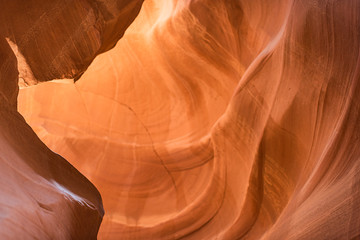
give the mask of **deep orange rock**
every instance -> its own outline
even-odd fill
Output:
[[[50,36],[59,36],[53,42],[49,39],[31,40],[45,46],[54,46],[54,53],[45,48],[38,51],[49,54],[43,61],[31,61],[29,56],[43,56],[28,46],[22,46],[16,38],[24,34],[12,34],[0,52],[9,60],[6,68],[1,68],[1,76],[16,79],[16,67],[25,83],[61,78],[79,78],[77,82],[63,79],[21,88],[18,100],[19,111],[45,144],[70,162],[98,188],[104,201],[105,215],[98,235],[100,239],[353,239],[360,237],[360,95],[360,63],[359,58],[360,2],[355,0],[306,1],[290,0],[263,1],[149,0],[144,2],[140,13],[114,48],[100,55],[88,66],[94,56],[110,48],[130,23],[121,19],[134,19],[141,2],[126,6],[110,1],[98,1],[97,6],[84,1],[67,1],[70,16],[87,16],[91,27],[79,38],[75,37],[76,28],[67,22],[60,24],[63,30],[45,31]],[[50,206],[54,209],[76,210],[70,222],[63,218],[58,232],[46,225],[35,228],[48,231],[56,238],[66,238],[75,232],[82,237],[85,221],[92,221],[93,237],[97,231],[101,203],[95,189],[60,157],[62,169],[47,167],[48,162],[26,160],[26,165],[41,171],[27,177],[32,184],[19,187],[18,174],[30,172],[20,168],[27,156],[36,156],[48,151],[14,110],[19,122],[6,115],[1,125],[5,136],[0,146],[8,159],[12,159],[10,148],[18,154],[17,174],[3,175],[2,181],[14,184],[17,194],[0,198],[3,207],[14,199],[20,203],[32,198],[23,196],[37,191],[37,177],[42,176],[54,192],[42,190],[47,199],[56,199],[52,204],[37,200],[40,204],[23,204],[24,209],[42,213]],[[69,57],[55,61],[60,70],[53,71],[44,64],[58,54]],[[4,96],[13,108],[17,91],[4,90]],[[22,232],[16,223],[7,231],[0,227],[0,233]],[[57,44],[75,38],[74,46],[59,48]],[[20,223],[24,221],[20,215],[7,219]],[[56,172],[59,180],[49,181]],[[17,132],[19,137],[15,138],[10,133]],[[98,22],[95,13],[102,15]],[[27,219],[36,218],[29,213]],[[97,38],[98,34],[106,39]]]
[[[142,1],[125,2],[111,1],[15,1],[0,1],[0,161],[0,239],[96,239],[98,231],[104,212],[100,195],[96,188],[68,162],[45,146],[17,111],[18,79],[22,86],[61,77],[77,77],[85,70],[96,55],[111,48],[122,35],[127,27],[136,16]],[[49,98],[43,105],[51,103]]]

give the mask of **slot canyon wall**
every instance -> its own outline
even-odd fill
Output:
[[[0,99],[0,235],[2,239],[169,239],[360,239],[360,2],[356,0],[272,0],[181,0],[76,0],[14,0],[10,1],[0,0]]]
[[[0,0],[0,7],[0,230],[0,239],[95,239],[104,213],[101,197],[98,191],[86,178],[64,159],[46,147],[17,111],[17,97],[19,90],[18,84],[22,86],[63,77],[79,77],[96,55],[113,47],[140,10],[142,1],[120,2],[111,1],[59,0],[31,0],[27,1],[17,0]],[[42,104],[46,105],[51,103],[51,96]]]

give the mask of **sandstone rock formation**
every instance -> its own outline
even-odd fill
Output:
[[[0,7],[0,152],[0,239],[96,239],[97,234],[104,212],[100,195],[96,188],[81,174],[63,158],[48,149],[40,140],[17,111],[18,78],[22,85],[64,77],[77,77],[84,71],[97,54],[112,47],[135,17],[140,8],[142,1],[133,1],[129,3],[118,1],[51,1],[35,0],[27,1],[15,0],[9,1],[1,0]],[[51,97],[42,104],[51,104]]]
[[[7,228],[0,227],[0,233],[9,238],[15,233],[28,234],[35,238],[46,239],[46,235],[36,236],[39,231],[55,239],[82,238],[89,228],[93,238],[102,217],[101,201],[95,188],[63,159],[49,151],[15,111],[17,91],[16,87],[17,69],[24,86],[40,81],[56,80],[20,89],[18,101],[19,111],[46,146],[66,159],[95,185],[103,198],[105,212],[98,239],[356,239],[360,237],[360,78],[360,2],[356,0],[335,1],[303,0],[217,0],[146,0],[137,16],[142,1],[91,1],[55,1],[49,9],[45,3],[27,17],[13,19],[14,13],[3,13],[5,20],[15,25],[1,26],[8,43],[1,44],[1,87],[6,104],[3,108],[1,150],[2,186],[13,186],[14,192],[2,187],[1,209],[8,209]],[[40,30],[27,36],[15,23],[30,19]],[[2,11],[23,13],[24,9],[15,4]],[[134,18],[133,22],[114,48],[109,50]],[[24,219],[39,223],[23,228]],[[48,225],[57,221],[63,224],[55,228]],[[69,212],[64,214],[57,218],[59,211]],[[52,25],[47,20],[53,16]]]

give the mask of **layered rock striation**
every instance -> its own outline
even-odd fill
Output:
[[[0,234],[10,239],[16,233],[35,238],[72,239],[92,238],[96,236],[103,212],[99,193],[77,170],[89,179],[101,193],[106,213],[98,235],[99,239],[354,239],[360,238],[360,96],[360,40],[360,2],[353,0],[338,1],[300,0],[251,1],[165,0],[127,1],[99,1],[29,1],[27,5],[15,0],[11,2],[0,17],[11,24],[0,23],[2,29],[0,83],[3,101],[1,124],[1,183],[0,211],[5,212],[3,221],[10,228],[0,227]],[[22,86],[54,79],[62,79],[21,88],[18,98],[18,109],[32,129],[24,121],[16,110],[17,78]],[[46,148],[48,147],[69,161],[75,168]],[[26,221],[32,223],[21,228]]]
[[[121,36],[139,11],[142,1],[127,2],[123,1],[45,1],[39,0],[25,1],[16,0],[12,1],[0,1],[0,166],[0,239],[96,239],[98,231],[104,212],[101,197],[98,191],[83,175],[64,159],[50,150],[37,136],[17,110],[18,83],[22,86],[64,77],[78,77],[85,70],[96,55],[112,47]],[[43,104],[51,104],[52,100],[50,96]]]

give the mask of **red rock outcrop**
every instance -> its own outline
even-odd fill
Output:
[[[27,62],[28,68],[18,68],[21,76],[32,75],[36,82],[56,78],[79,78],[75,84],[70,80],[58,80],[20,89],[19,111],[45,144],[70,162],[98,188],[103,198],[106,213],[98,237],[104,239],[355,239],[360,237],[360,94],[360,2],[356,0],[335,1],[302,0],[249,1],[169,0],[146,0],[135,20],[113,49],[97,57],[86,71],[80,76],[95,55],[110,48],[121,35],[113,35],[114,29],[125,29],[129,22],[104,24],[94,36],[91,28],[88,35],[69,48],[58,48],[45,62],[57,55],[70,56],[67,61],[57,58],[52,68],[43,70],[41,60],[30,61],[27,51],[34,51],[10,39],[20,49],[16,59],[22,67]],[[84,193],[96,195],[94,190],[84,191],[76,179],[66,178],[68,183],[57,186],[57,194],[64,192],[62,186],[91,203],[98,201],[98,196],[92,200]],[[88,7],[103,14],[102,5],[115,11],[111,16],[121,16],[108,4],[93,6],[84,1],[68,2],[75,16]],[[29,137],[23,132],[19,138],[30,143],[13,143],[20,149],[41,145],[39,141]],[[63,223],[74,228],[87,219],[85,213],[76,213],[77,219]],[[70,23],[69,34],[49,31],[65,41],[76,36]],[[140,2],[124,15],[135,17]],[[17,91],[6,91],[6,99],[15,99]],[[111,43],[94,41],[98,35],[106,37]],[[16,126],[9,117],[1,126]],[[12,70],[0,74],[16,78]],[[3,52],[15,60],[7,46]],[[7,149],[9,136],[1,147]],[[56,66],[64,66],[63,70],[55,72]],[[65,170],[55,171],[63,178]],[[20,201],[26,198],[18,195],[13,198]],[[59,201],[53,206],[64,208]],[[89,53],[84,46],[93,46]],[[68,21],[60,25],[67,29]],[[14,63],[6,69],[16,69]]]

